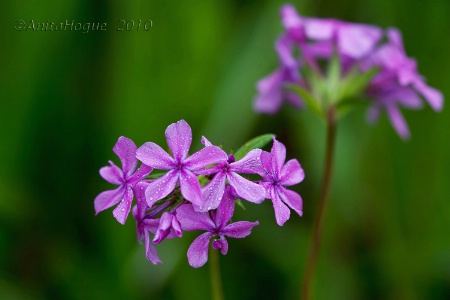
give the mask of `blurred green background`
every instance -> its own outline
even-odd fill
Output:
[[[306,171],[306,180],[295,188],[304,198],[304,217],[293,216],[282,228],[276,225],[270,202],[247,206],[247,211],[237,211],[236,220],[259,220],[260,224],[247,239],[231,240],[229,254],[220,257],[225,295],[229,299],[294,299],[298,296],[321,179],[325,125],[308,111],[295,111],[287,106],[275,117],[256,115],[251,108],[257,80],[271,72],[278,65],[273,43],[282,30],[279,18],[280,1],[73,1],[17,1],[0,2],[0,97],[2,106],[0,114],[0,299],[206,299],[210,297],[208,265],[195,270],[187,264],[186,252],[196,233],[185,234],[182,239],[169,240],[156,248],[164,264],[155,267],[146,260],[143,245],[137,245],[132,218],[123,227],[113,219],[110,209],[94,217],[93,200],[97,194],[112,187],[99,177],[98,170],[110,160],[118,161],[111,149],[120,135],[134,139],[138,146],[151,140],[165,147],[164,130],[171,123],[183,118],[191,125],[194,135],[193,149],[199,149],[202,134],[228,149],[234,148],[255,135],[268,132],[275,133],[288,147],[288,158],[297,157]],[[364,108],[353,112],[339,124],[336,159],[331,196],[326,216],[324,237],[314,288],[315,299],[450,299],[450,161],[449,144],[450,114],[448,109],[436,114],[427,106],[422,111],[404,111],[413,139],[404,143],[395,133],[384,115],[375,126],[367,126]],[[387,27],[396,26],[403,32],[407,53],[418,60],[419,70],[431,85],[449,96],[450,44],[450,1],[366,0],[357,1],[305,0],[294,3],[302,15],[337,18]],[[107,32],[19,32],[14,29],[15,20],[107,22]],[[121,20],[150,20],[154,26],[148,31],[115,31]]]

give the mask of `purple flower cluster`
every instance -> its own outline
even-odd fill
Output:
[[[277,112],[285,100],[297,107],[301,107],[303,103],[302,99],[295,93],[286,88],[287,85],[296,85],[310,91],[314,87],[305,74],[305,69],[309,69],[317,76],[323,77],[323,62],[329,62],[335,57],[339,58],[341,78],[344,78],[353,71],[364,73],[374,68],[379,71],[364,88],[363,95],[355,95],[369,97],[371,105],[368,115],[369,121],[375,121],[382,110],[386,110],[393,126],[400,136],[404,138],[409,137],[409,131],[405,121],[399,109],[399,105],[409,108],[420,108],[422,103],[419,94],[423,97],[435,111],[440,111],[443,106],[443,96],[439,91],[428,86],[417,71],[416,61],[406,56],[400,32],[396,29],[388,29],[385,34],[382,29],[369,25],[352,23],[331,19],[306,18],[298,15],[294,7],[290,5],[284,5],[281,10],[281,19],[285,31],[275,44],[279,59],[279,66],[276,71],[259,81],[257,85],[258,95],[255,100],[254,107],[257,112],[273,114]]]
[[[209,240],[213,238],[212,247],[225,255],[229,249],[226,237],[235,238],[243,238],[251,233],[251,229],[260,223],[246,221],[230,222],[234,212],[236,198],[259,204],[267,198],[272,200],[277,223],[281,226],[290,218],[290,207],[301,216],[302,212],[302,199],[297,193],[285,188],[303,181],[304,173],[297,159],[290,160],[285,164],[286,150],[283,144],[274,138],[271,153],[258,149],[251,150],[237,162],[233,154],[228,155],[219,147],[213,145],[206,138],[202,138],[203,148],[192,155],[188,155],[192,140],[191,127],[182,120],[167,127],[165,135],[172,156],[154,142],[147,142],[139,148],[128,138],[120,137],[113,149],[122,164],[122,170],[110,161],[110,166],[100,168],[100,175],[109,182],[120,186],[116,189],[100,193],[94,201],[96,214],[117,204],[112,214],[123,225],[131,209],[133,198],[137,202],[131,211],[136,223],[138,241],[144,241],[147,259],[156,264],[161,262],[153,245],[161,243],[166,238],[182,237],[183,231],[201,230],[206,232],[195,239],[187,253],[189,264],[194,267],[199,267],[205,264],[208,258]],[[241,174],[255,174],[261,176],[260,180],[249,180]],[[143,163],[135,172],[139,161]],[[152,170],[162,170],[157,173]]]

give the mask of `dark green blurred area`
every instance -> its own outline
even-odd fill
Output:
[[[187,233],[180,239],[167,241],[156,247],[164,264],[156,266],[145,260],[144,246],[136,244],[135,229],[131,216],[124,227],[116,222],[109,210],[94,217],[93,200],[98,193],[111,188],[97,173],[110,160],[118,161],[111,149],[120,135],[133,139],[138,146],[151,140],[165,147],[164,130],[171,123],[184,118],[191,126],[194,134],[193,149],[199,149],[202,135],[227,149],[236,148],[255,135],[268,132],[275,133],[288,148],[288,158],[298,158],[306,172],[306,180],[295,188],[304,198],[304,217],[293,215],[283,228],[276,225],[270,201],[258,206],[249,204],[246,211],[238,211],[235,220],[259,220],[260,224],[247,239],[230,240],[229,254],[220,257],[226,299],[294,299],[298,296],[321,179],[325,125],[308,111],[294,111],[290,106],[274,117],[256,115],[251,108],[257,80],[271,72],[278,65],[273,43],[282,30],[279,18],[280,1],[201,1],[195,2],[133,1],[66,1],[1,1],[0,6],[0,97],[2,105],[0,116],[0,299],[206,299],[210,298],[208,266],[195,270],[187,264],[186,251],[197,233]],[[331,198],[326,216],[324,237],[315,284],[315,299],[450,299],[450,138],[450,114],[446,108],[439,114],[426,107],[421,111],[404,111],[413,139],[404,143],[395,133],[385,116],[374,126],[366,125],[364,108],[354,111],[340,123]],[[450,4],[447,0],[423,1],[391,0],[341,1],[305,1],[294,2],[302,15],[337,18],[387,27],[396,26],[403,32],[407,53],[418,60],[419,69],[430,85],[449,95],[450,45]],[[14,29],[15,20],[107,22],[107,30],[94,32],[19,32]],[[150,20],[154,22],[151,30],[116,31],[122,20]]]

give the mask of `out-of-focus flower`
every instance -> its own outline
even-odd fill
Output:
[[[410,135],[408,127],[400,111],[398,106],[402,106],[413,109],[417,109],[422,107],[422,102],[419,96],[420,93],[435,111],[440,111],[443,107],[443,98],[442,93],[426,84],[423,78],[417,71],[417,65],[415,60],[408,57],[405,52],[400,31],[391,27],[387,32],[389,42],[379,47],[362,65],[363,70],[373,67],[380,67],[379,72],[371,81],[365,93],[374,101],[368,113],[369,121],[375,121],[378,117],[382,109],[386,110],[393,126],[399,135],[404,138],[408,138]]]

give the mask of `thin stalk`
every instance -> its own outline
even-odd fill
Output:
[[[210,278],[212,295],[212,299],[217,300],[222,300],[224,299],[221,278],[219,259],[219,251],[217,250],[211,249],[210,254]]]
[[[328,108],[326,121],[327,123],[327,133],[326,142],[325,161],[323,179],[320,198],[318,206],[313,223],[313,231],[309,254],[307,261],[306,269],[304,274],[301,295],[301,300],[310,300],[315,270],[320,249],[320,245],[325,211],[330,188],[333,165],[333,161],[336,133],[336,111],[334,105]]]

